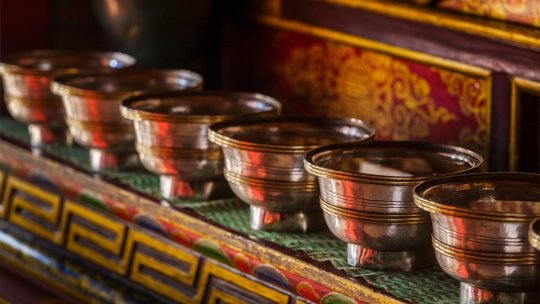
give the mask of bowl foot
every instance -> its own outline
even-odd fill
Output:
[[[518,292],[507,292],[490,290],[484,289],[467,284],[461,282],[460,287],[460,304],[535,304],[540,303],[540,291]]]
[[[191,181],[183,180],[176,176],[164,176],[160,176],[160,189],[161,195],[164,199],[169,200],[178,199],[190,201],[205,201],[218,199],[229,198],[234,196],[227,182],[223,177],[205,181]]]
[[[347,260],[350,265],[374,269],[397,271],[411,271],[431,266],[435,261],[435,257],[431,246],[414,251],[383,251],[365,247],[355,244],[349,244],[347,246]]]
[[[322,211],[318,209],[306,211],[288,212],[281,212],[268,210],[257,206],[250,206],[250,224],[253,229],[257,230],[286,232],[300,232],[304,233],[319,230],[325,227],[325,223]]]
[[[124,168],[134,167],[139,165],[139,161],[138,156],[134,151],[118,151],[112,150],[90,149],[89,152],[90,159],[90,163],[92,170],[97,172],[109,170],[115,170],[119,169]]]
[[[72,139],[69,133],[64,125],[57,126],[53,126],[38,124],[29,124],[28,127],[28,131],[29,133],[31,146],[36,147],[41,147],[47,144],[56,143],[65,143],[70,144],[72,143]]]

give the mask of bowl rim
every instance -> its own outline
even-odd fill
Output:
[[[303,154],[319,146],[320,145],[297,145],[293,146],[274,144],[264,144],[235,139],[220,133],[220,130],[235,126],[244,126],[260,124],[285,122],[296,123],[313,123],[320,124],[322,123],[363,128],[366,134],[366,138],[356,140],[359,141],[370,141],[374,139],[375,135],[375,129],[370,125],[359,119],[354,118],[338,117],[310,116],[290,115],[284,115],[280,116],[259,119],[255,119],[249,118],[225,121],[211,125],[209,129],[208,137],[210,141],[223,147],[250,151],[286,154]]]
[[[477,251],[459,248],[448,245],[432,236],[432,244],[436,252],[450,257],[456,259],[477,263],[510,265],[536,265],[540,263],[540,253],[497,253]]]
[[[36,49],[8,54],[0,61],[0,74],[18,74],[35,75],[53,77],[66,74],[72,74],[91,71],[121,70],[135,65],[138,61],[134,57],[126,53],[111,51],[79,50],[57,49]],[[80,67],[60,68],[54,68],[50,70],[44,70],[33,67],[23,66],[12,61],[17,59],[29,57],[56,57],[65,56],[67,53],[76,56],[85,55],[83,56],[94,55],[113,58],[122,61],[126,66],[119,68],[95,67],[84,68]]]
[[[176,147],[154,146],[145,145],[137,142],[135,144],[135,149],[139,155],[147,155],[152,157],[174,159],[195,159],[218,160],[223,160],[223,155],[221,149],[193,149]]]
[[[282,190],[287,190],[299,192],[318,192],[319,188],[317,181],[304,181],[298,182],[286,181],[270,180],[259,178],[248,177],[231,171],[224,168],[223,171],[225,179],[230,183],[240,185],[249,186],[267,189]]]
[[[475,165],[467,169],[438,175],[441,176],[452,176],[481,170],[484,164],[483,157],[479,154],[471,150],[455,146],[416,141],[375,141],[371,142],[352,142],[328,145],[316,148],[306,153],[304,160],[304,165],[307,171],[321,178],[328,178],[356,182],[387,185],[408,185],[412,186],[432,178],[432,176],[415,176],[411,177],[397,176],[388,176],[346,171],[327,168],[317,164],[315,158],[324,153],[335,153],[339,151],[354,149],[360,149],[366,146],[384,148],[388,147],[397,148],[413,148],[426,150],[449,151],[467,156],[469,160],[474,161]]]
[[[51,91],[58,96],[72,96],[94,98],[98,98],[106,100],[112,100],[125,99],[132,96],[139,96],[149,92],[144,90],[139,90],[115,91],[109,92],[96,89],[90,89],[78,87],[68,83],[75,79],[109,77],[118,77],[118,78],[134,76],[157,77],[167,77],[190,78],[196,82],[193,86],[182,89],[159,90],[155,92],[170,91],[186,92],[196,90],[201,90],[203,86],[203,80],[202,76],[195,72],[181,69],[132,68],[127,69],[104,71],[89,73],[82,73],[63,75],[54,78],[51,83]]]
[[[78,119],[74,119],[67,117],[64,118],[67,126],[88,131],[106,132],[117,131],[124,131],[129,133],[133,133],[133,126],[128,124],[122,123],[110,123],[98,122],[86,121]]]
[[[133,103],[143,100],[185,96],[183,97],[198,96],[216,96],[234,99],[244,97],[252,98],[266,103],[271,106],[270,110],[254,112],[247,114],[242,114],[242,116],[253,117],[268,115],[280,115],[282,107],[280,102],[274,98],[269,96],[257,93],[233,91],[217,91],[207,90],[198,92],[194,91],[179,91],[175,91],[152,93],[142,94],[125,99],[120,106],[121,113],[124,118],[135,121],[154,121],[176,123],[204,123],[209,124],[226,120],[237,118],[239,115],[226,115],[222,114],[214,115],[173,115],[140,110],[134,108]]]
[[[425,198],[423,194],[430,189],[444,185],[460,182],[471,182],[490,181],[507,180],[532,183],[540,183],[540,174],[517,172],[491,172],[487,173],[475,173],[452,176],[433,178],[417,185],[413,190],[413,196],[415,204],[422,209],[428,212],[457,217],[463,217],[486,220],[512,222],[524,222],[528,223],[534,218],[540,216],[540,214],[530,214],[503,212],[499,212],[483,210],[476,210],[460,207],[453,206],[448,204],[436,202]]]
[[[321,196],[319,199],[321,208],[324,213],[342,218],[351,219],[367,223],[380,224],[400,224],[404,225],[425,224],[431,224],[431,219],[429,213],[416,213],[400,214],[380,213],[354,210],[336,206],[326,201]]]

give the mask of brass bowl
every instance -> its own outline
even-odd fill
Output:
[[[324,225],[318,204],[319,193],[316,178],[308,173],[303,166],[303,155],[308,151],[318,146],[330,143],[352,141],[371,140],[374,136],[374,129],[358,119],[315,117],[284,116],[264,119],[247,119],[218,123],[210,127],[209,140],[223,147],[225,160],[226,178],[237,196],[245,202],[251,205],[251,226],[255,229],[281,231],[306,231],[319,229]],[[300,219],[295,228],[291,218]]]
[[[540,218],[537,219],[531,222],[529,230],[529,235],[528,233],[530,243],[535,249],[540,251]]]
[[[434,176],[451,175],[480,170],[482,165],[482,157],[474,152],[457,147],[416,142],[392,142],[377,141],[366,143],[346,143],[330,145],[317,148],[307,153],[304,162],[306,170],[319,178],[322,205],[327,225],[337,237],[348,243],[348,261],[351,265],[382,269],[409,271],[427,266],[434,261],[432,251],[429,245],[431,230],[430,215],[414,205],[412,191],[415,185]]]
[[[202,89],[203,80],[201,76],[191,71],[181,70],[133,69],[134,70],[106,73],[81,74],[56,77],[52,85],[52,91],[56,94],[63,97],[63,101],[66,111],[66,119],[70,132],[77,143],[90,149],[91,163],[94,170],[99,171],[121,167],[125,165],[126,155],[135,155],[133,144],[134,134],[132,123],[121,116],[120,107],[122,100],[132,96],[140,95],[146,92],[175,91],[192,91]]]
[[[421,208],[431,213],[433,225],[433,234],[436,239],[451,247],[467,250],[474,250],[483,252],[506,253],[531,253],[535,251],[528,241],[529,224],[535,218],[540,216],[540,175],[523,173],[483,173],[433,179],[416,186],[414,192],[415,203]]]
[[[209,142],[207,136],[209,125],[213,123],[232,118],[251,116],[257,117],[280,114],[281,106],[278,101],[270,97],[253,93],[227,92],[208,92],[197,93],[177,93],[149,94],[126,99],[122,105],[121,110],[124,117],[133,121],[137,144],[137,150],[143,166],[152,172],[161,176],[162,196],[168,199],[179,197],[183,199],[207,199],[211,196],[216,197],[228,195],[230,193],[216,194],[206,190],[203,195],[197,189],[228,189],[223,178],[223,156],[219,147]],[[208,180],[213,185],[222,183],[218,186],[208,186]],[[177,189],[189,189],[184,192]],[[198,185],[191,187],[186,185]]]
[[[127,54],[108,52],[103,52],[56,50],[33,50],[6,56],[0,64],[0,71],[3,81],[5,98],[8,110],[13,117],[18,121],[29,125],[29,130],[32,145],[37,146],[56,141],[65,139],[64,108],[61,99],[50,92],[50,84],[53,78],[60,75],[97,71],[119,69],[135,65],[135,59]]]

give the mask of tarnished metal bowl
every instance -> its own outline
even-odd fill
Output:
[[[433,225],[433,234],[436,239],[448,245],[456,248],[486,252],[507,253],[530,253],[534,252],[528,241],[529,224],[535,218],[540,216],[540,175],[523,173],[483,173],[433,179],[417,186],[414,191],[414,198],[417,205],[423,209],[430,212]]]
[[[134,134],[132,123],[121,116],[120,107],[122,100],[132,96],[140,95],[146,92],[177,91],[186,91],[201,90],[203,81],[201,76],[191,71],[181,70],[133,69],[134,70],[107,73],[81,74],[57,77],[52,84],[52,91],[56,94],[62,96],[66,112],[66,119],[70,132],[77,143],[90,149],[92,168],[97,171],[118,168],[125,164],[126,155],[135,154],[133,146]]]
[[[413,270],[430,264],[433,260],[429,244],[431,229],[429,214],[417,207],[413,202],[412,191],[417,184],[435,176],[455,175],[480,170],[483,162],[482,157],[476,153],[458,147],[417,142],[375,142],[366,143],[347,143],[330,145],[317,148],[307,153],[304,162],[306,170],[318,177],[321,194],[321,202],[327,224],[336,236],[348,243],[348,260],[351,265],[396,270]],[[367,255],[372,259],[364,259]]]
[[[417,186],[414,191],[415,203],[423,209],[430,212],[433,225],[433,244],[437,253],[437,259],[444,271],[462,282],[460,299],[460,303],[538,303],[540,297],[540,252],[535,251],[528,241],[528,235],[530,224],[534,218],[540,216],[540,175],[523,173],[482,173],[432,179]]]
[[[248,119],[222,122],[211,126],[209,136],[211,141],[222,146],[225,159],[226,177],[236,195],[245,202],[251,205],[251,226],[255,229],[282,231],[306,231],[319,229],[324,225],[318,204],[319,193],[316,178],[308,173],[303,166],[303,155],[308,151],[321,145],[339,142],[372,140],[374,136],[374,129],[358,119],[315,117],[284,116],[265,119]],[[290,218],[300,219],[295,227]]]
[[[540,218],[539,218],[531,222],[529,230],[529,241],[530,243],[535,249],[540,251]]]
[[[8,110],[15,119],[29,125],[32,145],[38,146],[55,141],[65,139],[64,107],[60,97],[54,95],[50,90],[50,85],[53,78],[59,75],[108,70],[119,69],[135,65],[135,58],[125,54],[112,52],[101,52],[57,50],[35,50],[9,55],[3,58],[0,64],[0,73],[3,78],[5,98]]]
[[[121,110],[124,117],[133,121],[137,143],[136,147],[143,166],[152,172],[161,176],[162,196],[168,199],[178,197],[184,199],[205,199],[227,195],[230,191],[223,178],[223,157],[220,147],[209,142],[207,136],[209,124],[240,117],[276,115],[280,113],[282,107],[278,101],[270,97],[253,93],[227,92],[202,92],[200,93],[176,93],[148,94],[127,99],[123,102]],[[197,189],[205,189],[204,193],[200,193]],[[212,191],[207,189],[217,189]]]

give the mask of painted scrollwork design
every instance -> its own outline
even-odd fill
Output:
[[[483,16],[491,17],[491,18],[522,23],[535,26],[540,26],[540,1],[536,0],[494,0],[490,1],[482,0],[443,0],[439,5],[442,7],[461,11],[467,13]]]
[[[446,85],[448,93],[452,96],[458,97],[461,111],[466,116],[472,116],[476,123],[477,127],[474,131],[469,127],[462,128],[458,137],[459,142],[465,144],[478,150],[486,144],[488,135],[489,107],[487,103],[489,91],[485,84],[475,78],[469,77],[465,75],[442,70],[437,70],[442,80]]]
[[[305,49],[296,49],[291,52],[290,59],[283,68],[284,77],[293,89],[295,94],[316,102],[321,112],[331,115],[358,117],[374,125],[380,138],[400,140],[429,138],[431,125],[457,120],[456,115],[434,101],[428,80],[413,72],[406,63],[389,56],[368,51],[360,51],[351,47],[328,42],[322,45],[317,44]]]

